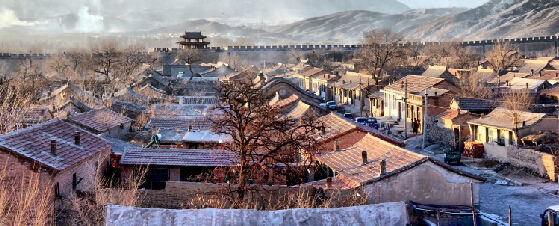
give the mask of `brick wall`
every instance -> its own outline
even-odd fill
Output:
[[[457,86],[453,85],[447,81],[445,79],[444,81],[434,86],[434,88],[445,89],[450,91],[440,95],[439,93],[437,98],[434,98],[430,96],[428,99],[429,104],[428,111],[428,115],[433,116],[437,115],[447,110],[448,109],[450,109],[450,105],[454,97],[455,98],[459,96],[457,95],[460,91],[460,90]]]
[[[326,142],[320,145],[319,148],[319,152],[324,153],[322,152],[327,152],[334,151],[335,142],[339,140],[339,144],[340,150],[349,148],[350,147],[361,140],[367,133],[358,129],[356,129],[346,134],[340,136],[336,138],[330,139]]]
[[[164,190],[140,190],[140,207],[180,209],[187,208],[212,208],[216,207],[223,208],[232,208],[228,198],[233,196],[237,197],[233,191],[237,189],[236,185],[189,182],[168,181]],[[251,187],[245,198],[252,208],[263,209],[269,209],[275,206],[292,205],[297,208],[296,199],[303,199],[307,201],[311,200],[318,191],[312,187],[299,188],[282,186],[265,186]],[[331,207],[348,206],[357,200],[350,197],[357,197],[354,192],[359,192],[352,189],[340,190],[324,190],[324,198],[331,200]]]
[[[84,160],[79,163],[60,172],[55,175],[55,183],[59,183],[59,192],[62,197],[67,197],[70,195],[75,194],[76,190],[83,191],[93,191],[95,183],[95,177],[99,172],[101,176],[105,173],[109,159],[110,152],[110,148],[109,148],[89,158]],[[79,182],[76,187],[76,189],[73,189],[73,174],[76,173],[76,177]],[[98,170],[95,169],[97,164]]]
[[[54,219],[54,208],[53,210],[55,196],[54,195],[54,188],[52,185],[52,173],[35,165],[16,156],[0,150],[0,165],[3,166],[8,166],[4,172],[2,167],[0,170],[0,177],[4,176],[0,182],[0,193],[8,196],[8,203],[17,205],[17,202],[27,201],[31,201],[34,207],[35,206],[40,204],[37,202],[46,202],[46,209],[35,209],[31,207],[28,211],[29,218],[36,219],[35,211],[45,211],[48,215],[46,225],[50,225],[54,221],[50,221]],[[19,193],[22,192],[28,193],[31,189],[43,192],[37,198],[48,197],[48,199],[43,201],[37,200],[21,200]],[[36,178],[36,173],[40,171],[40,176],[38,177],[38,181],[31,181],[31,178]],[[23,180],[24,181],[31,184],[22,185]],[[17,207],[13,207],[13,211],[18,212]],[[28,199],[33,196],[27,195],[25,199]],[[16,199],[18,200],[10,200],[12,198]],[[11,215],[6,217],[11,218]],[[38,188],[34,186],[41,186]]]

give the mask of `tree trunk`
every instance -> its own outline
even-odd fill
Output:
[[[245,160],[246,155],[246,151],[241,151],[241,164],[239,174],[239,200],[243,200],[245,194],[246,188],[245,178],[244,171],[246,164],[246,158]]]
[[[191,67],[191,64],[189,64],[189,69],[191,73],[190,81],[191,80],[192,80],[194,75]]]

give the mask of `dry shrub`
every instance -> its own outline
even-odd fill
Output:
[[[36,173],[31,170],[14,174],[10,174],[8,167],[7,160],[0,172],[0,225],[12,226],[27,225],[47,225],[52,224],[53,210],[52,206],[53,196],[49,189],[53,187],[51,181],[43,180],[45,177],[40,175],[41,169],[37,168]]]
[[[105,205],[110,204],[128,206],[137,206],[144,197],[138,189],[142,184],[145,178],[147,171],[147,167],[143,167],[136,170],[136,175],[129,175],[123,180],[113,177],[103,177],[103,172],[97,169],[97,175],[94,187],[94,191],[80,194],[61,201],[58,212],[66,217],[59,217],[57,225],[81,225],[92,226],[105,224]],[[123,184],[122,181],[127,181],[129,184]]]

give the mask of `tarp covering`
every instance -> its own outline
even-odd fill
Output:
[[[211,225],[300,225],[405,225],[409,222],[404,202],[387,203],[340,208],[304,209],[293,209],[273,211],[262,211],[239,209],[183,209],[185,210],[130,207],[114,205],[108,205],[106,209],[106,226],[122,226],[145,225],[155,226],[194,225],[200,226]]]

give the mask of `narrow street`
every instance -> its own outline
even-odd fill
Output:
[[[508,207],[510,206],[512,210],[512,217],[513,225],[540,225],[541,221],[540,216],[548,206],[559,204],[559,196],[555,194],[559,188],[559,184],[529,174],[520,169],[508,168],[495,172],[495,166],[489,167],[481,167],[483,161],[479,159],[473,160],[470,158],[464,157],[461,166],[451,166],[456,168],[482,177],[488,180],[480,186],[480,210],[483,214],[485,218],[500,221],[504,223],[508,222]],[[420,149],[422,141],[421,137],[412,137],[406,141],[406,149],[432,157],[437,160],[443,162],[443,155],[435,145],[428,146],[424,152]]]

